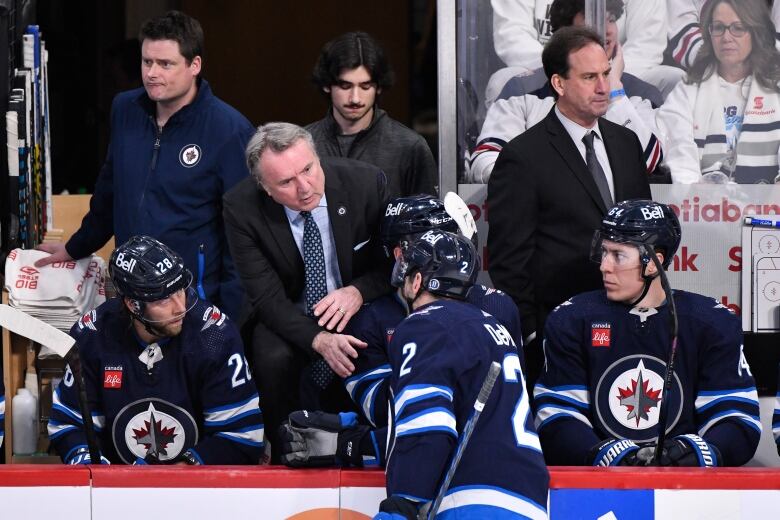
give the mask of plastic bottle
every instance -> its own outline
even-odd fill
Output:
[[[13,398],[12,405],[13,423],[13,453],[16,455],[29,455],[35,452],[37,448],[38,435],[37,406],[36,399],[28,389],[21,387]]]

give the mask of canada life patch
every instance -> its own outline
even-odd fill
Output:
[[[123,371],[122,366],[105,366],[104,369],[104,376],[103,387],[107,389],[120,389],[122,386],[122,379]]]
[[[611,337],[611,324],[608,322],[603,322],[599,323],[591,323],[592,331],[591,337],[592,339],[592,347],[610,347]]]

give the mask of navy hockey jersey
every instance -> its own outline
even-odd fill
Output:
[[[547,319],[544,338],[545,368],[533,392],[536,423],[548,465],[581,465],[591,463],[587,459],[592,446],[607,438],[631,439],[637,442],[651,442],[657,439],[658,414],[670,346],[670,318],[666,306],[648,309],[631,308],[607,299],[604,290],[578,295],[560,305]],[[673,380],[669,396],[668,437],[694,432],[720,449],[724,465],[742,465],[754,455],[761,432],[756,386],[742,350],[742,334],[739,320],[724,306],[711,298],[683,291],[674,291],[679,324],[678,340]]]
[[[83,316],[70,330],[79,349],[88,400],[102,454],[114,463],[130,463],[155,452],[161,461],[172,461],[189,448],[203,464],[257,464],[261,456],[263,443],[263,425],[258,396],[244,353],[238,330],[230,319],[215,307],[201,301],[185,315],[181,333],[175,337],[148,345],[142,343],[135,333],[128,314],[121,308],[122,302],[116,297]],[[65,376],[55,392],[48,430],[50,441],[65,462],[75,450],[87,446],[74,378],[68,366]]]
[[[407,307],[396,292],[379,298],[365,305],[361,309],[350,321],[346,332],[366,342],[368,346],[364,349],[358,349],[358,358],[354,361],[355,369],[353,375],[344,380],[344,384],[353,401],[357,404],[366,420],[377,430],[370,433],[376,456],[364,458],[364,465],[384,465],[384,457],[386,446],[388,417],[389,377],[391,371],[388,358],[388,346],[393,336],[395,329],[407,315]],[[468,294],[467,301],[494,316],[510,333],[520,347],[521,337],[519,312],[513,300],[502,291],[475,284]]]
[[[518,352],[512,336],[496,318],[467,303],[442,299],[421,307],[397,327],[389,351],[393,416],[391,441],[387,464],[387,493],[418,502],[430,501],[434,498],[466,423],[473,412],[474,403],[491,363],[497,360],[503,368],[482,413],[436,518],[480,519],[489,518],[547,518],[546,509],[549,479],[531,414]]]

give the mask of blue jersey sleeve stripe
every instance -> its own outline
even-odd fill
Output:
[[[203,414],[213,414],[234,409],[238,409],[246,406],[256,399],[259,403],[259,395],[255,393],[247,399],[235,403],[220,405],[220,406],[208,409],[204,409]]]
[[[377,390],[384,380],[380,379],[368,388],[361,398],[361,406],[365,416],[374,427],[376,427],[376,420],[374,415],[375,403],[377,396]]]
[[[539,407],[536,412],[535,425],[538,429],[550,422],[551,420],[566,417],[572,418],[581,422],[592,428],[590,420],[577,409],[572,408],[555,404],[546,404]]]
[[[78,430],[77,427],[70,424],[53,425],[50,420],[47,429],[49,439],[55,439],[70,431]]]
[[[259,408],[255,408],[223,420],[219,421],[214,421],[204,420],[204,427],[213,428],[235,423],[247,417],[255,415],[261,415],[261,412]]]
[[[707,431],[721,421],[729,419],[735,419],[743,423],[756,430],[760,435],[762,429],[759,417],[746,414],[743,412],[732,410],[728,410],[714,415],[703,425],[699,429],[699,435],[704,436]]]
[[[548,400],[551,402],[560,402],[570,404],[582,410],[580,411],[587,411],[591,405],[589,403],[580,401],[576,399],[560,394],[551,394],[545,393],[543,394],[537,394],[533,397],[537,401],[544,399]]]
[[[745,394],[754,393],[757,391],[755,386],[752,387],[717,390],[699,391],[697,396],[723,396],[731,394]]]
[[[354,394],[356,386],[364,382],[367,382],[376,379],[383,379],[389,377],[392,371],[389,364],[385,364],[373,370],[353,376],[345,380],[344,383],[346,389],[353,398],[355,400]]]
[[[729,397],[724,397],[713,400],[701,406],[696,406],[696,411],[700,413],[710,408],[720,404],[727,403],[743,403],[748,405],[752,407],[758,406],[758,401],[748,398],[732,396],[727,396]]]
[[[453,393],[450,388],[441,386],[420,384],[416,385],[411,385],[404,387],[400,394],[394,400],[396,418],[400,417],[401,414],[406,405],[414,402],[418,402],[422,400],[443,397],[451,402],[453,398]]]
[[[430,408],[397,422],[395,429],[397,437],[425,432],[434,430],[448,432],[457,438],[456,424],[456,420],[451,411],[440,407],[435,408]]]

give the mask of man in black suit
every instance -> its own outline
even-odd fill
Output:
[[[511,295],[519,307],[524,338],[529,389],[542,368],[543,358],[541,335],[547,315],[559,304],[577,293],[602,287],[598,264],[588,260],[592,233],[613,203],[632,198],[651,198],[640,142],[633,132],[603,119],[611,99],[621,94],[609,90],[610,65],[600,37],[588,28],[564,27],[555,32],[543,51],[543,66],[557,104],[542,121],[510,141],[501,151],[488,185],[489,228],[488,245],[490,260],[488,270],[494,286]]]
[[[236,186],[224,197],[224,216],[230,249],[251,304],[245,328],[252,327],[251,361],[264,411],[265,433],[272,445],[272,458],[276,463],[279,454],[278,427],[291,411],[304,407],[327,407],[327,399],[344,390],[334,376],[346,377],[355,369],[351,359],[357,357],[356,348],[365,348],[365,343],[341,332],[363,303],[390,291],[389,279],[390,269],[377,238],[380,217],[385,206],[385,177],[378,168],[358,161],[335,158],[318,158],[310,133],[290,123],[270,123],[259,128],[247,146],[247,163],[252,176]]]

